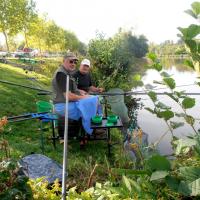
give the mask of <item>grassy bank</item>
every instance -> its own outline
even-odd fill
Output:
[[[113,155],[111,160],[107,160],[107,146],[105,141],[93,141],[89,142],[85,150],[80,150],[78,141],[74,140],[69,142],[69,182],[70,186],[77,185],[80,190],[85,189],[91,172],[95,164],[98,164],[95,175],[92,182],[106,180],[108,170],[107,166],[109,161],[111,166],[117,166],[126,167],[129,165],[129,161],[123,156],[122,145],[118,145],[112,149]],[[41,153],[41,144],[40,139],[41,133],[39,129],[39,121],[35,120],[29,120],[29,121],[9,123],[5,133],[5,139],[9,141],[10,151],[11,157],[18,159],[31,153]],[[39,100],[49,100],[49,97],[38,96],[36,91],[0,83],[0,118],[4,116],[13,116],[31,112],[36,112],[36,102]],[[13,82],[24,85],[47,89],[50,89],[49,85],[50,85],[51,78],[35,72],[26,72],[25,70],[4,64],[0,64],[0,79]],[[50,129],[44,133],[45,141],[45,155],[61,163],[62,163],[63,146],[57,142],[57,148],[54,150],[51,140],[47,139],[51,137],[51,129]],[[122,141],[122,139],[118,130],[112,131],[113,140]],[[35,80],[31,80],[29,79],[35,76]]]

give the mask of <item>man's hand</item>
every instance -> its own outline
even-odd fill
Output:
[[[104,91],[104,88],[98,88],[98,92],[101,93]]]
[[[87,94],[88,93],[83,90],[79,90],[81,96],[82,96]]]
[[[83,99],[88,98],[91,96],[89,95],[83,95],[79,97],[81,98],[79,99]]]

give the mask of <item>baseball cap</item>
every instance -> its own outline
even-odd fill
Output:
[[[81,63],[81,65],[86,65],[90,67],[90,60],[86,59],[83,59]]]
[[[78,60],[78,59],[75,54],[71,52],[67,52],[64,56],[64,59],[67,59]]]

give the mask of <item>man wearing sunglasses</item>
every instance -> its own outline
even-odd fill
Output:
[[[69,87],[68,100],[69,98],[68,111],[69,119],[78,120],[82,118],[83,127],[88,134],[92,134],[92,130],[90,128],[90,121],[91,117],[95,116],[97,111],[98,98],[99,97],[86,95],[86,92],[81,90],[77,88],[77,85],[75,79],[71,76],[74,71],[78,60],[76,56],[72,53],[70,52],[65,55],[63,59],[63,63],[56,71],[53,77],[52,83],[53,93],[53,100],[55,112],[60,116],[65,116],[65,112],[66,92],[66,77],[69,76]]]
[[[91,64],[90,66],[90,60],[86,59],[83,59],[80,65],[79,70],[74,73],[73,76],[75,78],[77,85],[78,89],[82,90],[86,92],[99,92],[99,93],[103,92],[103,88],[99,88],[94,86],[92,83],[92,79],[90,73]]]

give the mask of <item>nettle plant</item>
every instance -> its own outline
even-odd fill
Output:
[[[196,24],[192,24],[186,28],[182,28],[180,27],[178,28],[181,33],[177,35],[184,41],[186,49],[187,52],[190,57],[190,59],[185,60],[185,64],[194,69],[199,71],[200,69],[200,38],[199,40],[200,32],[200,2],[193,2],[191,5],[191,9],[186,10],[185,12],[194,18],[197,22]]]
[[[154,108],[146,107],[146,111],[147,110],[153,114],[154,114],[159,118],[163,119],[166,124],[168,128],[164,134],[160,138],[156,143],[157,145],[165,135],[169,132],[171,133],[173,138],[172,142],[176,148],[175,150],[175,154],[178,155],[182,153],[188,153],[191,148],[195,148],[196,152],[200,155],[200,148],[199,144],[200,136],[199,130],[194,126],[199,122],[192,115],[188,114],[188,110],[194,107],[196,103],[195,99],[188,96],[184,91],[180,91],[176,90],[176,83],[172,76],[163,70],[162,66],[155,54],[149,53],[148,56],[152,63],[151,67],[159,72],[161,77],[162,77],[162,81],[154,81],[155,84],[160,84],[166,86],[171,92],[165,92],[166,95],[174,101],[179,108],[180,108],[181,112],[173,111],[171,107],[167,105],[160,101],[157,95],[154,91],[148,91],[147,93],[150,98],[153,102]],[[187,124],[193,129],[193,134],[183,139],[178,139],[174,134],[174,130]],[[174,121],[174,117],[178,117],[178,121]],[[198,81],[196,84],[199,85]],[[181,120],[183,122],[180,122],[180,118]]]
[[[152,91],[153,87],[149,84],[147,94],[153,102],[153,108],[146,107],[147,110],[161,119],[166,123],[167,129],[153,145],[150,144],[147,148],[152,149],[152,147],[155,149],[158,143],[163,139],[166,134],[170,132],[172,136],[172,142],[174,150],[174,159],[171,160],[164,156],[159,155],[156,151],[150,151],[148,156],[143,155],[141,156],[142,160],[142,164],[139,169],[120,169],[115,168],[111,169],[112,175],[122,175],[122,181],[118,189],[118,194],[123,196],[124,198],[128,193],[130,197],[145,199],[157,199],[161,198],[172,199],[177,199],[191,196],[195,199],[198,199],[200,195],[200,133],[196,127],[198,120],[187,112],[195,106],[196,102],[194,98],[189,97],[184,91],[178,91],[176,88],[176,81],[167,73],[163,69],[162,65],[157,58],[155,54],[150,53],[148,56],[151,61],[151,67],[159,72],[161,77],[161,81],[155,81],[155,83],[164,85],[168,88],[170,92],[166,92],[166,95],[174,101],[182,112],[173,111],[173,109],[169,106],[160,101],[156,93]],[[185,124],[187,124],[192,127],[193,132],[190,136],[180,139],[175,136],[174,131]]]

